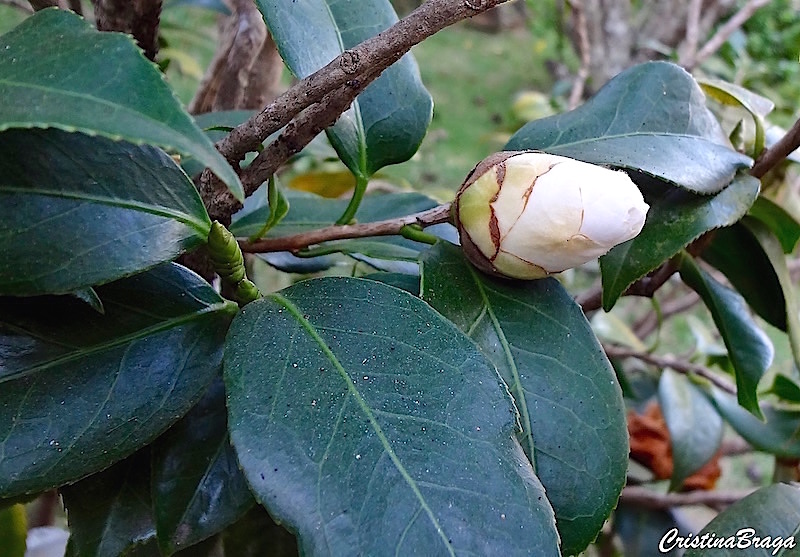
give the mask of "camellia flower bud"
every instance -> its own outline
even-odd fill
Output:
[[[491,274],[520,279],[536,279],[574,267],[605,254],[613,247],[638,235],[644,224],[648,208],[638,188],[625,173],[564,157],[537,152],[498,152],[479,163],[465,181],[455,198],[453,210],[463,249],[470,261],[480,269]]]

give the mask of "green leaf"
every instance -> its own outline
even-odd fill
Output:
[[[61,492],[67,512],[71,534],[65,557],[117,557],[133,546],[147,541],[155,537],[150,494],[150,451],[146,449],[104,471],[84,479],[73,485],[62,488]]]
[[[800,403],[800,385],[791,379],[781,374],[776,374],[772,386],[768,392],[772,393],[785,400],[794,403]]]
[[[721,417],[703,393],[689,381],[686,377],[670,369],[664,369],[659,382],[659,401],[670,436],[674,466],[671,481],[671,489],[678,490],[685,479],[701,469],[716,453],[722,440],[723,424]]]
[[[267,196],[267,205],[269,209],[269,216],[261,229],[250,240],[254,240],[265,236],[267,232],[280,222],[287,214],[290,208],[289,202],[279,188],[276,177],[272,176],[268,181]]]
[[[0,353],[4,354],[0,374],[0,497],[10,497],[52,488],[101,470],[149,443],[195,405],[219,369],[223,337],[236,304],[224,301],[213,289],[195,274],[175,264],[166,264],[144,273],[97,288],[106,310],[103,316],[73,297],[0,298]]]
[[[224,387],[220,379],[214,382],[204,397],[185,417],[171,428],[152,445],[153,456],[152,477],[154,512],[159,543],[163,553],[168,555],[197,543],[222,530],[244,515],[255,502],[239,469],[235,454],[228,441]]]
[[[415,275],[389,272],[376,272],[365,275],[363,278],[373,280],[387,284],[406,291],[416,296],[420,294],[420,277]]]
[[[522,421],[522,432],[518,435],[527,455],[534,460],[536,471],[554,508],[565,555],[579,553],[595,538],[614,507],[625,481],[628,450],[626,418],[621,392],[612,369],[581,310],[555,279],[520,282],[497,280],[480,273],[469,264],[456,246],[442,241],[422,256],[422,297],[472,338],[498,369],[515,400]]]
[[[70,10],[41,10],[0,38],[0,99],[0,131],[11,128],[52,127],[155,145],[191,155],[205,164],[226,184],[240,201],[245,197],[236,173],[181,106],[156,66],[145,58],[130,36],[98,31]]]
[[[232,557],[298,557],[297,539],[289,532],[279,525],[278,526],[261,505],[255,505],[245,516],[223,532],[222,537],[222,542],[224,549],[224,555]]]
[[[619,74],[583,105],[569,112],[530,122],[514,134],[504,149],[509,150],[533,149],[598,164],[639,171],[698,193],[715,194],[729,184],[738,170],[751,167],[752,159],[731,149],[714,116],[706,108],[704,95],[690,74],[676,65],[664,62],[647,62],[633,67]]]
[[[684,282],[698,293],[709,310],[726,346],[730,359],[735,371],[738,400],[743,407],[758,417],[762,416],[758,405],[757,388],[759,381],[773,360],[774,348],[768,337],[758,326],[748,312],[744,298],[737,292],[721,284],[699,267],[689,255],[683,255],[680,260],[680,275]]]
[[[731,225],[742,217],[758,196],[760,185],[759,180],[747,175],[740,175],[725,189],[713,196],[700,196],[650,180],[640,182],[650,208],[644,228],[638,236],[613,248],[609,253],[600,258],[603,289],[603,308],[608,312],[622,294],[631,284],[674,256],[684,247],[709,230]]]
[[[701,254],[702,259],[723,273],[739,293],[745,298],[752,309],[767,322],[783,331],[787,331],[787,315],[785,298],[774,267],[769,258],[754,235],[742,220],[730,227],[722,228],[714,232],[710,243]]]
[[[422,83],[414,57],[407,54],[384,72],[359,95],[352,105],[326,133],[344,164],[358,177],[367,178],[384,166],[406,161],[416,152],[426,132],[432,116],[432,99]],[[262,13],[284,61],[296,76],[303,78],[323,67],[343,52],[376,35],[396,22],[398,18],[389,0],[362,0],[358,3],[327,0],[296,0],[290,3],[279,0],[257,0],[256,4]]]
[[[779,239],[784,252],[788,254],[793,252],[800,238],[800,223],[782,207],[767,198],[760,196],[749,210],[749,214],[766,224],[770,229]]]
[[[756,94],[740,86],[721,80],[699,80],[699,85],[706,94],[723,105],[736,107],[744,110],[751,116],[755,129],[755,135],[753,148],[752,155],[757,157],[763,150],[765,145],[765,130],[764,117],[774,109],[774,103],[765,97]]]
[[[685,557],[727,557],[733,555],[745,555],[749,557],[786,556],[797,555],[797,536],[800,531],[800,490],[796,486],[785,484],[775,484],[760,489],[732,505],[709,523],[697,536],[701,538],[706,534],[718,544],[729,538],[734,546],[712,548],[690,549],[685,553]]]
[[[345,278],[327,278],[305,281],[246,306],[233,322],[226,344],[224,361],[231,439],[252,490],[275,518],[297,533],[303,555],[402,555],[421,553],[436,555],[558,555],[558,541],[552,511],[539,482],[514,438],[515,416],[509,397],[494,370],[469,339],[417,297],[375,281]]]
[[[52,129],[42,130],[10,130],[0,133],[0,253],[0,295],[28,295],[65,293],[124,277],[173,259],[182,253],[204,243],[210,227],[209,217],[192,183],[168,155],[159,149]]]
[[[764,416],[764,421],[759,420],[740,406],[735,397],[716,388],[712,388],[710,395],[714,404],[727,423],[749,443],[758,450],[786,458],[800,458],[800,410],[778,408],[765,404],[761,404],[761,410]]]

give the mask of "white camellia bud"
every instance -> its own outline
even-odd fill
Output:
[[[498,152],[479,163],[465,181],[455,198],[453,212],[465,254],[480,269],[491,274],[520,279],[536,279],[574,267],[605,254],[616,245],[631,239],[641,232],[649,208],[637,187],[625,173],[564,157],[537,152]]]

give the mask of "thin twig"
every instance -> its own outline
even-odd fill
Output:
[[[450,203],[445,203],[428,210],[398,218],[369,223],[346,225],[335,225],[290,236],[263,239],[252,242],[240,241],[240,245],[243,252],[256,253],[283,251],[296,251],[326,241],[364,237],[395,235],[400,235],[402,227],[410,225],[418,225],[422,228],[450,221]]]
[[[727,506],[737,502],[752,493],[755,489],[723,491],[695,491],[684,493],[662,493],[640,486],[626,486],[622,491],[619,501],[632,505],[653,509],[667,509],[678,506],[697,505],[704,505],[714,507]]]
[[[760,179],[770,170],[774,167],[800,146],[800,119],[798,119],[787,133],[776,143],[771,147],[763,151],[755,163],[750,172],[751,175]]]
[[[638,280],[629,286],[622,295],[629,296],[652,297],[655,293],[677,270],[677,263],[670,259],[648,275]],[[599,309],[602,305],[602,286],[596,288],[576,297],[576,301],[581,307],[585,313]]]
[[[18,9],[26,13],[30,14],[34,12],[33,8],[30,5],[30,3],[23,0],[0,0],[0,4],[10,6]]]
[[[672,369],[677,372],[685,374],[693,373],[706,379],[720,389],[731,394],[736,394],[736,389],[727,381],[721,378],[708,367],[688,362],[669,356],[661,356],[631,349],[615,345],[604,345],[605,352],[609,357],[622,358],[631,357],[663,369],[668,368]]]
[[[691,63],[686,65],[687,69],[691,69],[701,63],[716,52],[736,30],[740,28],[758,9],[769,4],[770,0],[750,0],[735,14],[724,24],[717,31],[701,49],[697,53]]]
[[[661,308],[660,315],[655,312],[649,312],[641,319],[634,324],[632,328],[637,337],[644,339],[657,329],[659,323],[664,321],[673,315],[681,313],[696,305],[700,300],[699,295],[692,291],[687,293],[682,289],[672,291],[677,293],[679,297],[662,303]]]
[[[590,73],[591,61],[591,48],[589,40],[586,14],[584,9],[583,0],[569,0],[568,3],[575,15],[578,46],[581,62],[570,94],[568,107],[571,110],[575,108],[580,104],[584,92],[586,81]]]
[[[697,54],[699,39],[699,30],[703,0],[690,0],[687,12],[686,35],[681,54],[679,60],[679,64],[685,67],[690,67],[694,66],[696,54]]]
[[[429,0],[411,13],[381,33],[344,52],[324,67],[299,82],[233,131],[217,144],[217,148],[235,168],[247,152],[256,150],[264,139],[287,124],[297,115],[309,107],[322,101],[332,102],[331,93],[337,92],[334,97],[343,96],[339,106],[347,107],[358,92],[417,44],[445,27],[488,10],[509,0]],[[224,222],[238,207],[236,200],[224,190],[224,186],[208,172],[204,172],[200,184],[200,191],[212,217]]]

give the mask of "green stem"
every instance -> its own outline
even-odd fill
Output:
[[[439,238],[432,234],[423,231],[422,226],[412,224],[403,226],[400,230],[400,234],[407,239],[432,245],[436,244]]]
[[[336,224],[341,225],[349,224],[353,220],[363,198],[369,180],[366,176],[360,175],[356,175],[356,184],[350,202],[341,217],[336,222]]]

